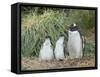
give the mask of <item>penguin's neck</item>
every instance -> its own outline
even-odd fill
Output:
[[[79,35],[79,32],[77,31],[69,31],[69,37],[73,37]]]

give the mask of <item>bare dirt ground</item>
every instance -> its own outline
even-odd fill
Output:
[[[21,68],[22,67],[21,69],[24,70],[34,70],[47,69],[53,69],[66,68],[82,67],[94,67],[95,65],[95,58],[92,54],[92,56],[84,56],[83,58],[79,59],[66,59],[66,58],[62,61],[53,60],[51,61],[40,61],[36,58],[32,58],[34,59],[30,58],[22,57],[22,62],[21,60],[22,64]]]

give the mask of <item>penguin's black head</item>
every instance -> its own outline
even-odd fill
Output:
[[[52,45],[53,45],[51,36],[48,35],[44,38],[49,39],[50,39],[51,46]]]
[[[74,23],[75,24],[71,24],[69,28],[70,31],[77,31],[78,30],[78,26]]]
[[[48,39],[48,37],[51,41],[51,37],[49,35],[44,38]]]

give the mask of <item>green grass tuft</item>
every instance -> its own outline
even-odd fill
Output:
[[[58,8],[54,9],[56,8],[50,9],[52,8],[47,8],[43,7],[45,8],[29,7],[22,7],[21,10],[21,21],[22,19],[21,26],[21,43],[22,47],[21,50],[23,56],[32,57],[36,56],[36,58],[39,54],[40,49],[42,44],[43,44],[44,41],[46,36],[50,36],[52,41],[51,41],[53,45],[53,49],[55,45],[55,43],[59,37],[59,36],[63,34],[66,38],[65,40],[67,40],[67,33],[66,33],[68,29],[68,27],[71,23],[75,22],[79,24],[79,25],[82,29],[85,33],[86,32],[91,29],[93,29],[95,25],[94,26],[95,18],[94,20],[95,16],[95,13],[92,9],[91,11],[87,10],[68,9],[56,9]],[[90,52],[95,50],[94,45],[90,44],[91,43],[86,43],[85,50],[85,51]]]

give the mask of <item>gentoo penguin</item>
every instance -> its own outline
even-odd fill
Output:
[[[67,49],[69,53],[69,55],[71,59],[76,58],[82,58],[83,54],[82,48],[83,49],[84,48],[83,37],[81,31],[80,31],[78,26],[74,23],[74,24],[71,25],[68,31],[68,36]],[[82,45],[82,43],[83,43],[83,44]]]
[[[51,41],[49,36],[47,36],[42,46],[41,47],[39,55],[39,60],[48,60],[46,61],[51,60],[54,58],[53,48],[52,47]]]
[[[55,58],[58,60],[62,61],[64,58],[64,36],[60,36],[56,43],[55,50],[54,49]]]

